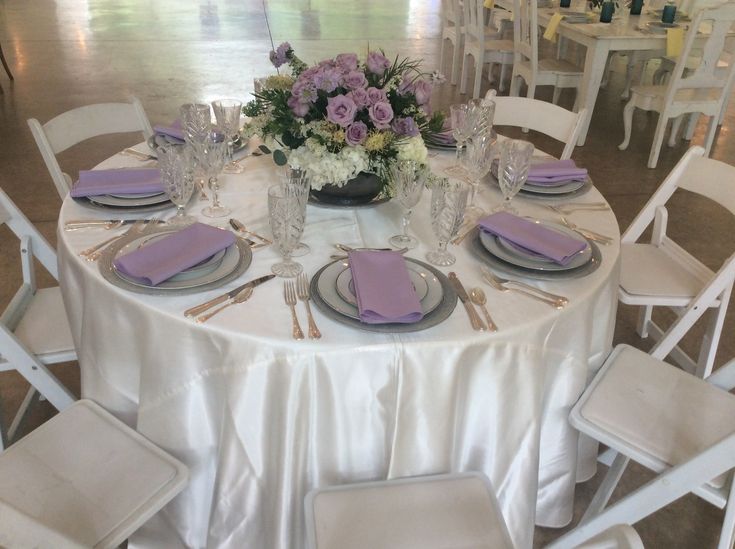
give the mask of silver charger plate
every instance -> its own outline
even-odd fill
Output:
[[[335,263],[340,263],[345,260],[338,260],[322,267],[311,279],[310,288],[313,302],[323,314],[336,322],[365,331],[384,333],[406,333],[424,330],[439,324],[451,315],[457,303],[457,295],[445,275],[433,267],[423,262],[409,258],[405,260],[419,265],[433,274],[441,284],[442,298],[438,306],[421,320],[415,323],[407,324],[398,323],[380,324],[366,324],[357,319],[346,316],[336,311],[325,302],[319,293],[319,281],[323,272]]]
[[[486,250],[481,241],[479,236],[480,230],[476,229],[470,240],[470,250],[476,257],[484,262],[491,267],[509,275],[517,276],[523,278],[552,281],[558,281],[585,277],[598,269],[601,264],[602,259],[602,255],[599,248],[595,243],[588,240],[589,245],[592,249],[592,257],[584,266],[574,269],[562,271],[545,271],[525,268],[511,264],[495,256]]]
[[[553,200],[565,201],[586,194],[593,186],[591,180],[588,179],[583,185],[576,190],[570,192],[554,194],[533,192],[534,191],[528,191],[524,185],[515,197],[521,197],[525,199],[548,201],[555,201]]]
[[[131,208],[132,207],[150,206],[170,201],[165,193],[161,192],[153,195],[144,196],[136,195],[132,195],[124,197],[120,195],[102,195],[87,197],[92,202],[107,206]]]
[[[144,235],[130,235],[122,237],[107,248],[99,260],[99,267],[101,275],[109,282],[116,286],[133,292],[151,295],[185,295],[202,292],[220,287],[236,279],[246,271],[252,262],[252,252],[249,246],[241,239],[236,239],[236,243],[227,250],[232,249],[235,264],[228,274],[224,274],[219,278],[203,284],[185,288],[168,288],[162,287],[163,283],[157,286],[145,286],[133,283],[121,277],[113,266],[113,262],[122,248],[143,236],[148,236],[173,231],[170,227],[148,229]],[[222,260],[222,264],[225,264],[226,253]]]
[[[584,249],[573,257],[567,265],[562,265],[530,251],[525,251],[500,237],[481,230],[479,234],[481,243],[489,253],[506,262],[519,267],[544,271],[565,271],[582,267],[592,259],[592,249],[587,240],[577,233],[566,227],[550,222],[542,221],[541,224],[547,227],[586,245]]]
[[[566,194],[576,191],[586,184],[587,179],[582,180],[570,180],[548,185],[538,185],[527,181],[521,189],[527,192],[532,193],[549,195]]]
[[[130,206],[124,207],[103,205],[85,198],[81,197],[72,199],[80,206],[87,208],[103,212],[106,214],[141,214],[158,212],[171,209],[177,207],[169,200],[156,204],[145,206]]]

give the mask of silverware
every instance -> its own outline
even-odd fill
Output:
[[[304,302],[307,311],[309,328],[308,333],[310,339],[317,339],[321,338],[321,333],[317,327],[312,315],[309,302],[310,298],[309,285],[308,279],[305,273],[301,273],[297,278],[296,283],[296,289],[298,298]]]
[[[94,255],[96,254],[110,244],[118,239],[128,235],[138,233],[142,228],[145,220],[137,220],[129,229],[120,235],[117,235],[107,239],[78,253],[80,256],[84,257],[89,261],[95,261]]]
[[[390,248],[351,248],[348,246],[341,244],[335,244],[335,248],[336,247],[348,253],[351,251],[392,251],[400,254],[404,254],[410,250],[407,248],[396,249]],[[345,259],[349,256],[342,254],[332,254],[329,258],[335,260]]]
[[[87,255],[86,258],[87,261],[94,261],[98,260],[108,247],[122,238],[131,235],[143,235],[148,233],[154,226],[158,224],[158,218],[152,218],[149,220],[139,220],[139,222],[134,223],[130,229],[118,237],[113,238],[103,246],[99,247],[96,251]]]
[[[250,287],[254,288],[259,285],[275,277],[273,274],[269,274],[250,281],[208,301],[184,311],[184,316],[189,317],[197,316],[210,308],[233,298],[245,289]]]
[[[109,220],[70,220],[64,224],[64,231],[70,231],[87,228],[102,228],[108,230],[117,228],[123,225],[136,223],[137,219],[130,219],[126,220],[118,219],[111,219]]]
[[[489,331],[496,332],[498,328],[489,313],[485,305],[487,301],[484,291],[480,287],[471,288],[469,295],[470,299],[474,304],[479,306],[484,315]]]
[[[460,300],[463,304],[469,317],[473,329],[479,331],[483,331],[487,329],[480,318],[469,299],[468,295],[463,286],[454,272],[450,272],[448,276],[449,280],[456,292]]]
[[[254,232],[247,229],[243,223],[236,219],[230,217],[229,221],[230,225],[237,231],[250,235],[260,240],[264,243],[269,245],[272,244],[272,241]]]
[[[240,304],[246,301],[251,297],[254,290],[253,286],[248,286],[240,292],[231,300],[211,312],[201,316],[196,319],[196,323],[203,323],[223,310],[231,305]]]
[[[611,209],[608,204],[604,202],[598,202],[594,203],[567,203],[559,205],[545,205],[545,207],[562,215],[568,215],[575,211],[607,211]]]
[[[132,148],[125,148],[120,154],[127,156],[135,157],[137,159],[142,161],[155,160],[157,161],[158,159],[156,156],[138,151]]]
[[[613,242],[612,238],[588,229],[580,227],[569,221],[563,214],[560,218],[563,224],[586,238],[605,245],[609,245]]]
[[[235,163],[239,163],[243,161],[252,156],[253,157],[258,157],[263,155],[264,153],[258,149],[256,149],[248,153],[244,156],[238,159],[233,161]]]
[[[483,278],[490,286],[501,292],[514,291],[543,302],[557,309],[561,309],[569,302],[566,297],[548,292],[519,281],[505,279],[498,276],[485,267],[481,267]]]
[[[284,299],[286,304],[290,307],[292,318],[292,337],[297,340],[304,340],[304,335],[299,324],[295,308],[296,302],[296,293],[293,281],[284,281]]]

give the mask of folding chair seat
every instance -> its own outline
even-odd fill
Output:
[[[577,113],[547,102],[530,98],[497,96],[494,90],[489,90],[484,99],[495,102],[496,106],[493,126],[510,126],[537,131],[562,142],[565,146],[559,159],[567,159],[571,157],[582,129],[582,123],[586,113],[586,108]]]
[[[630,346],[620,344],[613,351],[595,378],[570,413],[570,423],[581,432],[606,445],[617,454],[601,485],[577,527],[548,546],[555,549],[573,546],[618,523],[633,524],[690,492],[725,510],[718,549],[732,548],[735,525],[735,492],[732,482],[732,472],[735,467],[735,395],[728,393],[735,385],[735,359],[724,366],[706,380],[702,380]],[[630,458],[659,475],[637,490],[606,508],[607,503]]]
[[[54,278],[59,279],[55,253],[48,243],[4,192],[0,188],[0,225],[6,224],[19,239],[23,282],[0,317],[0,371],[16,370],[29,382],[31,386],[18,412],[5,433],[0,420],[0,451],[6,442],[12,440],[23,416],[37,390],[59,410],[63,410],[76,399],[71,393],[48,369],[47,365],[76,360],[77,357],[59,287],[37,289],[34,271],[34,257],[38,260]]]
[[[45,547],[58,549],[90,547],[114,549],[184,488],[188,479],[188,468],[91,401],[81,399],[0,454],[0,547]]]
[[[708,376],[712,369],[735,277],[735,254],[731,255],[715,273],[666,235],[668,216],[666,203],[678,188],[702,195],[721,205],[735,215],[735,167],[716,160],[704,158],[704,148],[692,147],[677,164],[622,236],[621,241],[621,274],[619,298],[622,303],[641,307],[637,331],[644,338],[650,335],[657,341],[650,353],[654,358],[664,359],[670,354],[674,361],[688,371],[702,377]],[[677,345],[699,318],[709,311],[710,317],[697,359],[693,360]],[[674,310],[678,317],[665,331],[652,320],[653,308],[663,305]],[[636,243],[642,234],[653,221],[653,231],[650,243]]]
[[[76,108],[59,115],[42,125],[38,120],[32,118],[27,121],[49,172],[62,200],[73,186],[71,177],[63,172],[55,155],[85,140],[102,135],[140,131],[146,140],[153,132],[142,105],[137,98],[132,98],[130,103],[105,103],[89,105]]]

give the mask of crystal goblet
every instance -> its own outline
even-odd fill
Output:
[[[194,188],[194,176],[192,168],[192,158],[191,151],[187,146],[167,145],[158,148],[158,162],[161,173],[161,179],[165,194],[177,206],[176,216],[168,220],[166,224],[182,227],[194,223],[197,218],[185,214],[185,208],[191,198]]]
[[[279,183],[268,188],[268,203],[270,227],[273,234],[275,244],[284,260],[271,266],[271,271],[278,276],[286,278],[295,277],[303,271],[302,265],[294,261],[291,256],[292,251],[298,242],[303,231],[305,220],[305,202],[301,197],[301,191],[297,185]]]
[[[448,266],[454,264],[456,260],[455,256],[447,250],[447,244],[456,234],[463,221],[469,189],[467,183],[457,179],[444,178],[435,183],[432,193],[431,207],[432,229],[439,242],[438,250],[429,252],[426,257],[430,263],[440,266]]]
[[[402,234],[392,236],[389,240],[390,244],[397,248],[415,248],[418,244],[418,240],[408,234],[408,227],[412,210],[420,200],[429,170],[413,161],[398,161],[393,164],[388,172],[395,191],[395,199],[404,207],[404,213],[402,217]]]
[[[477,217],[483,215],[484,211],[475,204],[478,192],[480,181],[490,171],[493,159],[493,152],[496,141],[496,137],[490,132],[483,132],[476,135],[469,141],[465,151],[461,158],[462,165],[467,175],[467,180],[470,185],[470,194],[466,214],[472,216]]]
[[[310,189],[310,181],[305,172],[299,169],[287,167],[281,172],[281,180],[284,184],[295,185],[302,190],[298,193],[303,203],[304,215],[306,210]],[[311,249],[306,243],[300,242],[292,249],[291,257],[300,257],[309,254]]]
[[[202,142],[208,138],[211,132],[211,113],[209,104],[188,103],[181,105],[180,110],[182,128],[187,142]]]
[[[526,182],[531,161],[534,150],[533,144],[522,140],[506,140],[502,145],[499,162],[498,173],[498,181],[501,192],[504,198],[502,205],[498,208],[512,213],[518,213],[515,209],[511,207],[511,202],[513,198],[520,190]]]
[[[203,162],[202,167],[208,182],[209,187],[212,192],[212,204],[204,208],[201,213],[208,217],[223,217],[231,213],[230,209],[220,204],[218,195],[219,187],[219,176],[227,160],[228,154],[228,146],[225,141],[217,142],[210,136],[205,142],[200,155]]]
[[[242,109],[242,102],[232,99],[223,99],[212,102],[212,106],[217,123],[218,128],[224,133],[229,149],[229,160],[224,169],[224,173],[242,173],[244,169],[239,163],[232,160],[232,156],[235,142],[239,142],[240,137],[239,133],[240,129],[240,117]]]

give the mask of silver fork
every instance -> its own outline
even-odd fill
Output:
[[[564,215],[560,216],[562,223],[568,227],[568,228],[577,232],[586,238],[605,245],[609,245],[613,242],[612,238],[602,234],[579,226],[569,221]]]
[[[140,234],[144,234],[151,228],[156,226],[158,222],[158,218],[152,218],[149,220],[140,220],[140,224],[137,222],[127,231],[122,235],[103,247],[90,254],[86,258],[87,261],[95,261],[99,259],[104,251],[117,240],[126,236]]]
[[[556,308],[561,309],[569,303],[566,297],[548,292],[516,280],[510,280],[502,278],[498,276],[485,267],[481,267],[483,278],[490,286],[502,292],[511,291],[515,291],[543,302]]]
[[[317,339],[321,338],[321,333],[316,325],[311,312],[309,300],[310,300],[309,285],[308,279],[305,273],[301,273],[297,278],[296,283],[296,287],[298,298],[305,303],[308,317],[308,322],[309,326],[308,333],[310,339]]]
[[[568,215],[575,211],[606,211],[610,210],[609,205],[603,202],[597,202],[595,203],[569,203],[556,206],[554,205],[545,205],[545,207],[561,215]]]
[[[304,335],[299,324],[297,315],[296,314],[295,306],[297,302],[296,293],[293,281],[284,281],[284,299],[286,304],[290,307],[292,318],[292,337],[297,340],[304,340]]]
[[[121,237],[138,232],[145,220],[137,220],[134,224],[123,233],[107,239],[91,247],[79,252],[79,256],[86,257],[90,261],[95,261],[90,257],[100,250],[104,249],[107,246]]]

